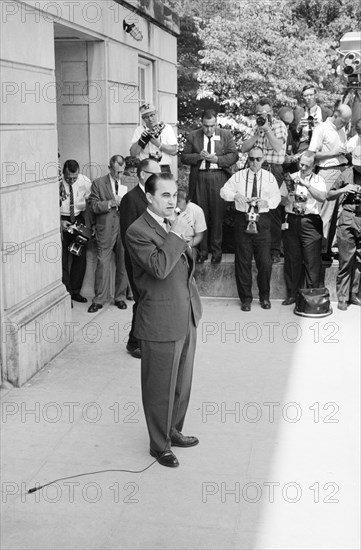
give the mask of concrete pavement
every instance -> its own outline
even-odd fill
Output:
[[[93,471],[125,469],[140,471],[152,463],[140,396],[140,363],[124,350],[132,309],[121,311],[111,305],[94,315],[87,314],[87,304],[74,304],[74,326],[52,327],[42,337],[57,338],[57,330],[68,330],[70,346],[22,388],[2,388],[2,509],[1,536],[3,549],[194,549],[359,549],[358,529],[359,513],[359,436],[360,308],[351,305],[346,313],[334,309],[333,315],[319,320],[298,318],[278,301],[272,301],[272,309],[264,312],[255,300],[250,313],[241,312],[238,299],[204,299],[204,316],[200,326],[192,395],[184,433],[199,436],[200,446],[188,449],[174,449],[181,466],[174,470],[155,464],[142,473],[108,472],[57,481],[37,492],[27,495],[28,488],[64,477]]]

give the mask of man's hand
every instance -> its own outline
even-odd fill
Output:
[[[183,235],[191,228],[191,224],[192,220],[190,215],[188,212],[184,211],[176,217],[171,226],[170,232],[171,231],[172,231],[179,234],[179,235]]]
[[[61,226],[63,231],[67,231],[68,227],[72,225],[70,221],[66,220],[61,220]]]
[[[246,197],[240,194],[239,191],[237,191],[234,198],[235,202],[238,202],[243,208],[247,208],[247,201]]]
[[[115,200],[116,206],[119,206],[121,202],[121,197],[120,197],[117,195],[115,195]]]
[[[268,208],[269,206],[268,201],[264,199],[259,198],[258,200],[257,198],[257,206],[260,208]]]
[[[150,140],[151,142],[152,137],[147,128],[142,133],[138,141],[138,144],[143,150],[149,142]]]
[[[357,192],[357,185],[353,183],[350,183],[344,187],[343,190],[345,192],[351,193],[353,194]]]

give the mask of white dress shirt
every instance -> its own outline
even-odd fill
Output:
[[[237,192],[247,198],[252,198],[252,193],[254,176],[254,172],[248,168],[237,172],[224,184],[220,191],[221,198],[228,202],[235,201],[235,206],[237,211],[245,212],[249,209],[244,207],[244,206],[234,199]],[[257,172],[257,197],[266,200],[268,203],[268,207],[262,207],[258,209],[259,213],[266,213],[271,209],[275,209],[280,202],[281,198],[280,191],[276,180],[270,172],[262,169]]]

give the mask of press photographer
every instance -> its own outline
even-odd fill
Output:
[[[249,152],[248,160],[249,168],[241,170],[234,174],[221,189],[220,194],[225,201],[234,201],[236,210],[234,233],[235,241],[235,273],[238,293],[240,298],[242,311],[250,311],[253,297],[252,290],[252,259],[254,255],[258,274],[257,279],[260,304],[263,309],[270,309],[270,282],[272,266],[271,251],[271,224],[269,211],[278,207],[281,198],[277,181],[269,171],[262,169],[264,159],[263,148],[254,145]]]
[[[75,227],[80,226],[85,226],[85,219],[84,215],[86,208],[87,200],[90,194],[91,182],[87,177],[79,173],[79,165],[77,161],[73,160],[68,160],[64,163],[63,170],[63,179],[62,184],[59,188],[60,198],[60,207],[62,238],[62,280],[73,300],[82,303],[87,302],[87,299],[80,294],[86,269],[86,253],[85,249],[86,242],[82,242],[82,247],[80,248],[75,243],[77,237],[81,234],[82,230],[75,233]],[[78,249],[78,254],[73,252]]]
[[[283,184],[283,164],[285,160],[287,140],[287,129],[284,123],[273,116],[273,109],[271,101],[267,98],[261,98],[256,106],[255,119],[255,125],[253,131],[253,136],[244,142],[241,149],[242,153],[249,152],[255,145],[261,147],[264,153],[264,158],[262,168],[271,172],[276,179],[279,187]],[[281,208],[272,209],[270,214],[271,222],[271,249],[272,261],[276,263],[280,261],[281,245]]]
[[[338,299],[338,309],[343,311],[347,310],[348,304],[361,306],[361,301],[359,297],[360,283],[361,257],[361,145],[357,145],[352,152],[352,167],[346,169],[339,177],[327,195],[327,200],[332,201],[339,198],[342,205],[342,210],[337,230],[337,238],[339,254],[339,267],[336,282],[336,288]]]
[[[147,158],[151,158],[155,160],[160,164],[162,172],[171,172],[172,156],[177,155],[177,139],[171,126],[158,120],[157,113],[155,106],[149,103],[144,103],[140,108],[140,113],[142,118],[143,124],[138,126],[135,130],[131,141],[130,150],[130,155],[139,158],[139,160],[143,160]]]
[[[321,256],[322,238],[322,221],[319,212],[321,206],[326,197],[326,184],[322,177],[314,173],[315,161],[315,154],[309,151],[305,151],[300,158],[300,172],[286,175],[284,183],[281,188],[282,201],[285,205],[285,222],[283,226],[284,262],[284,269],[287,292],[287,297],[281,305],[290,305],[295,303],[297,290],[304,287],[303,282],[304,276],[306,288],[319,288],[320,282],[322,260]]]

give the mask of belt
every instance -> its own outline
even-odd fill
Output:
[[[64,220],[70,220],[70,215],[61,215],[61,219]],[[76,219],[81,216],[82,218],[83,216],[83,212],[81,212],[75,216],[75,220]]]
[[[357,217],[361,217],[361,210],[352,210],[344,207],[343,210],[344,210],[352,214],[353,214]]]
[[[199,169],[199,172],[218,172],[223,170],[220,168],[216,169]]]
[[[308,213],[310,214],[296,214],[292,212],[286,212],[287,216],[294,216],[298,218],[316,217],[320,217],[320,215],[318,214]]]

